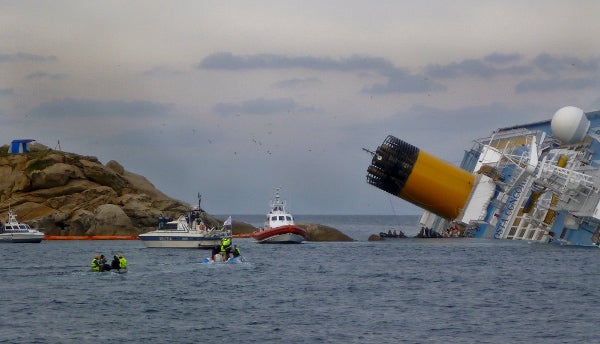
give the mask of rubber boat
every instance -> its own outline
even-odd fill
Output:
[[[387,233],[385,232],[380,232],[379,235],[381,238],[386,239],[390,239],[407,238],[407,237],[401,230],[398,234],[394,229],[394,232],[388,231]]]
[[[293,243],[295,244],[300,243],[306,239],[307,234],[305,230],[295,225],[293,217],[286,209],[286,202],[281,200],[279,192],[281,188],[276,188],[275,192],[275,196],[270,205],[270,210],[266,215],[266,219],[264,227],[252,233],[252,237],[259,243]]]
[[[36,229],[32,229],[28,224],[18,222],[16,214],[9,208],[7,219],[6,223],[1,227],[0,236],[0,242],[15,243],[40,243],[44,238],[45,234],[41,232]]]
[[[198,211],[193,211],[187,216],[183,215],[174,221],[163,221],[159,220],[159,227],[157,230],[142,234],[138,236],[145,246],[151,248],[195,248],[208,249],[219,246],[223,237],[231,237],[231,231],[229,228],[231,224],[230,218],[225,223],[221,229],[207,228],[201,219]]]
[[[110,272],[118,274],[122,274],[127,273],[128,270],[126,268],[124,269],[114,269],[110,268],[112,269],[101,270],[103,271],[96,271],[92,270],[90,271],[97,272]]]
[[[221,260],[221,255],[215,255],[215,259],[214,260],[210,257],[205,258],[200,262],[203,264],[230,264],[241,263],[245,262],[243,256],[231,257],[224,261]]]

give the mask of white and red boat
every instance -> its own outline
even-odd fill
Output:
[[[252,233],[252,237],[259,243],[291,243],[293,244],[300,243],[306,239],[307,234],[304,229],[295,225],[293,217],[286,209],[286,202],[281,200],[279,192],[280,188],[276,188],[275,193],[275,198],[271,202],[270,207],[270,211],[267,213],[264,227]]]

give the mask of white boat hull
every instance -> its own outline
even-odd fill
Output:
[[[0,242],[15,243],[39,243],[43,240],[45,235],[40,232],[37,233],[4,233],[0,234]]]
[[[205,240],[201,241],[197,240],[181,240],[180,238],[177,240],[164,239],[160,240],[145,240],[140,238],[143,242],[146,247],[151,248],[211,248],[220,245],[220,239],[212,240]]]
[[[208,249],[220,245],[222,237],[227,235],[225,233],[219,234],[212,234],[208,236],[202,235],[187,235],[168,233],[163,233],[149,232],[149,233],[138,235],[139,239],[143,242],[146,247],[153,248],[204,248]]]

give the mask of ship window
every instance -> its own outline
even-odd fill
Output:
[[[19,224],[19,228],[22,229],[26,229],[26,226],[21,224],[20,226]]]
[[[282,221],[284,220],[284,216],[279,216],[279,220]]]
[[[272,216],[271,219],[272,221],[276,221],[277,220],[277,216]]]
[[[286,220],[288,221],[292,221],[292,220],[291,216],[286,216]]]

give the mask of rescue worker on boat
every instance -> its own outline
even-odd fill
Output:
[[[92,259],[91,263],[92,271],[100,271],[100,265],[99,256],[97,255]]]
[[[120,263],[119,259],[117,255],[114,255],[113,259],[111,263],[111,269],[116,270],[120,269]]]
[[[223,237],[222,239],[221,237],[221,242],[220,253],[223,259],[223,261],[227,261],[227,260],[229,257],[229,253],[231,253],[231,239],[227,237]]]
[[[233,257],[237,257],[241,255],[241,253],[237,245],[234,245],[233,252]]]
[[[122,254],[119,254],[118,257],[120,264],[120,269],[127,269],[127,261]]]
[[[101,255],[99,259],[100,270],[98,271],[109,271],[111,270],[111,266],[108,264],[106,259],[104,255]]]

